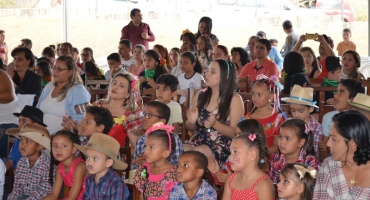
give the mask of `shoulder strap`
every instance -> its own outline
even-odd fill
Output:
[[[252,190],[260,181],[261,181],[266,178],[268,178],[268,176],[266,175],[261,177],[254,183],[253,184],[251,187]]]

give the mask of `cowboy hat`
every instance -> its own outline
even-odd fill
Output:
[[[7,129],[6,134],[9,135],[19,138],[20,136],[28,138],[32,140],[42,146],[47,150],[50,151],[50,135],[47,129],[39,124],[33,123],[27,123],[21,128],[11,128]]]
[[[294,85],[289,97],[282,98],[281,100],[285,102],[290,103],[302,105],[311,106],[317,108],[319,108],[313,100],[313,88],[305,87],[303,87],[299,85]]]
[[[129,166],[125,163],[117,159],[120,147],[120,145],[117,140],[110,136],[100,133],[93,133],[86,146],[82,146],[80,145],[74,144],[75,147],[84,154],[86,154],[86,150],[89,149],[95,150],[104,154],[114,161],[112,167],[117,170],[124,170]]]
[[[13,115],[18,116],[16,117],[23,116],[29,118],[35,122],[45,127],[48,126],[43,123],[43,112],[39,109],[38,108],[27,105],[26,105],[20,113],[13,113]]]
[[[351,106],[368,111],[370,111],[370,96],[366,95],[367,94],[358,93],[355,97],[353,101],[351,103],[350,101],[348,102]]]

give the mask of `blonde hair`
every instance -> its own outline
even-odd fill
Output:
[[[76,63],[75,62],[72,57],[63,55],[64,56],[59,56],[56,60],[62,61],[65,62],[66,66],[67,66],[68,70],[72,70],[72,73],[66,85],[62,87],[58,94],[57,93],[57,98],[58,102],[59,102],[65,99],[68,92],[71,88],[79,84],[83,84],[83,82],[77,69]],[[57,83],[53,81],[54,86],[57,86]]]

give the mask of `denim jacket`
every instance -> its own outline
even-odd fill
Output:
[[[82,84],[77,84],[68,90],[65,100],[65,109],[68,115],[70,115],[73,119],[78,121],[78,124],[82,120],[84,115],[76,113],[74,106],[80,104],[85,103],[89,103],[91,98],[90,94],[85,88]],[[39,99],[38,103],[36,107],[39,108],[44,99],[49,95],[52,91],[54,87],[53,82],[49,82],[44,88]]]

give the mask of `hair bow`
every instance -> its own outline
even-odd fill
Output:
[[[158,130],[162,130],[166,131],[167,135],[168,135],[169,143],[168,148],[169,146],[169,151],[172,152],[172,148],[171,146],[172,142],[171,139],[171,135],[170,135],[174,128],[173,126],[169,126],[162,123],[163,122],[160,122],[153,124],[153,126],[146,130],[145,135],[151,134],[150,133]]]
[[[192,32],[188,29],[186,29],[182,31],[182,33],[183,35],[187,33],[191,33]]]
[[[306,124],[305,125],[305,133],[308,134],[310,130],[311,131],[312,131],[310,127]]]
[[[256,134],[251,134],[247,137],[253,142],[256,138]]]
[[[267,76],[263,74],[259,74],[259,76],[258,74],[256,78],[257,82],[259,80],[265,79],[269,79],[268,78]]]
[[[270,82],[271,81],[275,84],[273,85],[279,89],[279,91],[281,91],[285,88],[284,87],[279,81],[280,81],[278,77],[274,76],[271,76],[270,78]]]
[[[311,167],[309,168],[305,168],[304,166],[300,165],[294,165],[295,168],[300,176],[300,180],[301,179],[306,175],[304,174],[309,173],[310,176],[314,179],[316,179],[317,171],[317,170]]]
[[[163,67],[167,67],[166,63],[166,59],[161,58],[160,61],[160,65]]]
[[[136,77],[135,79],[131,81],[131,90],[132,92],[135,91],[136,88],[135,88],[137,81]]]

